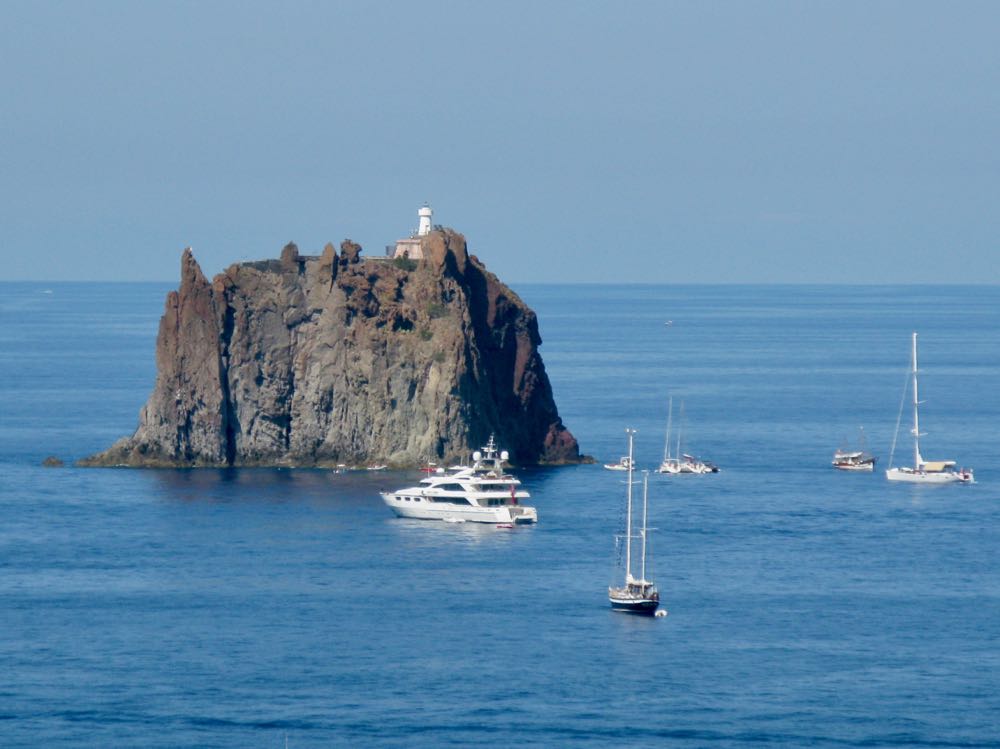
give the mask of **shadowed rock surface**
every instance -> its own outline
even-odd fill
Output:
[[[320,257],[302,257],[293,243],[285,247],[279,260],[235,264],[208,282],[189,249],[182,255],[180,288],[168,294],[157,340],[157,379],[153,393],[141,411],[138,430],[104,452],[81,461],[85,465],[175,466],[356,464],[375,461],[397,466],[465,459],[493,433],[517,464],[580,462],[578,444],[559,417],[538,348],[541,342],[535,314],[473,256],[469,256],[463,236],[446,228],[423,237],[425,260],[415,263],[362,258],[359,246],[347,240],[338,252],[329,244]]]

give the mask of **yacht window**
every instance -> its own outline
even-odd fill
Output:
[[[430,500],[436,503],[444,503],[453,504],[468,505],[469,501],[464,497],[431,497]]]

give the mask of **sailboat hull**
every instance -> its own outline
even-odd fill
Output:
[[[659,600],[650,598],[634,599],[636,598],[617,598],[609,595],[609,599],[612,609],[619,612],[646,615],[654,615],[659,605]]]
[[[888,481],[928,484],[974,483],[971,471],[963,472],[952,471],[938,472],[915,471],[911,469],[893,468],[886,470],[886,477]]]

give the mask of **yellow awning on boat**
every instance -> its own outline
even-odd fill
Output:
[[[940,472],[945,470],[950,467],[955,465],[955,461],[925,461],[920,468],[927,472]]]

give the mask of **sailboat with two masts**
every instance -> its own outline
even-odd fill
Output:
[[[714,464],[681,452],[681,435],[683,424],[684,403],[681,403],[681,414],[680,419],[681,425],[677,427],[676,446],[675,452],[671,454],[672,418],[672,396],[668,400],[668,416],[664,452],[663,460],[656,470],[657,473],[674,475],[683,474],[706,474],[719,472],[719,468]]]
[[[620,587],[609,586],[608,593],[611,606],[615,611],[647,615],[656,615],[659,604],[659,595],[654,582],[646,579],[646,558],[648,491],[648,472],[644,470],[642,526],[640,530],[641,546],[641,558],[640,575],[637,580],[632,574],[632,515],[633,437],[635,430],[627,429],[629,465],[626,484],[627,488],[626,499],[627,503],[625,536],[626,548],[624,585]]]
[[[919,438],[925,435],[919,431],[919,407],[917,373],[917,335],[915,331],[912,335],[912,345],[911,366],[913,423],[911,432],[914,440],[914,465],[910,467],[891,467],[886,470],[886,478],[891,481],[934,484],[959,483],[974,483],[973,473],[971,469],[955,469],[956,461],[925,461],[920,454]],[[902,404],[890,456],[890,467],[892,465],[902,412]]]

